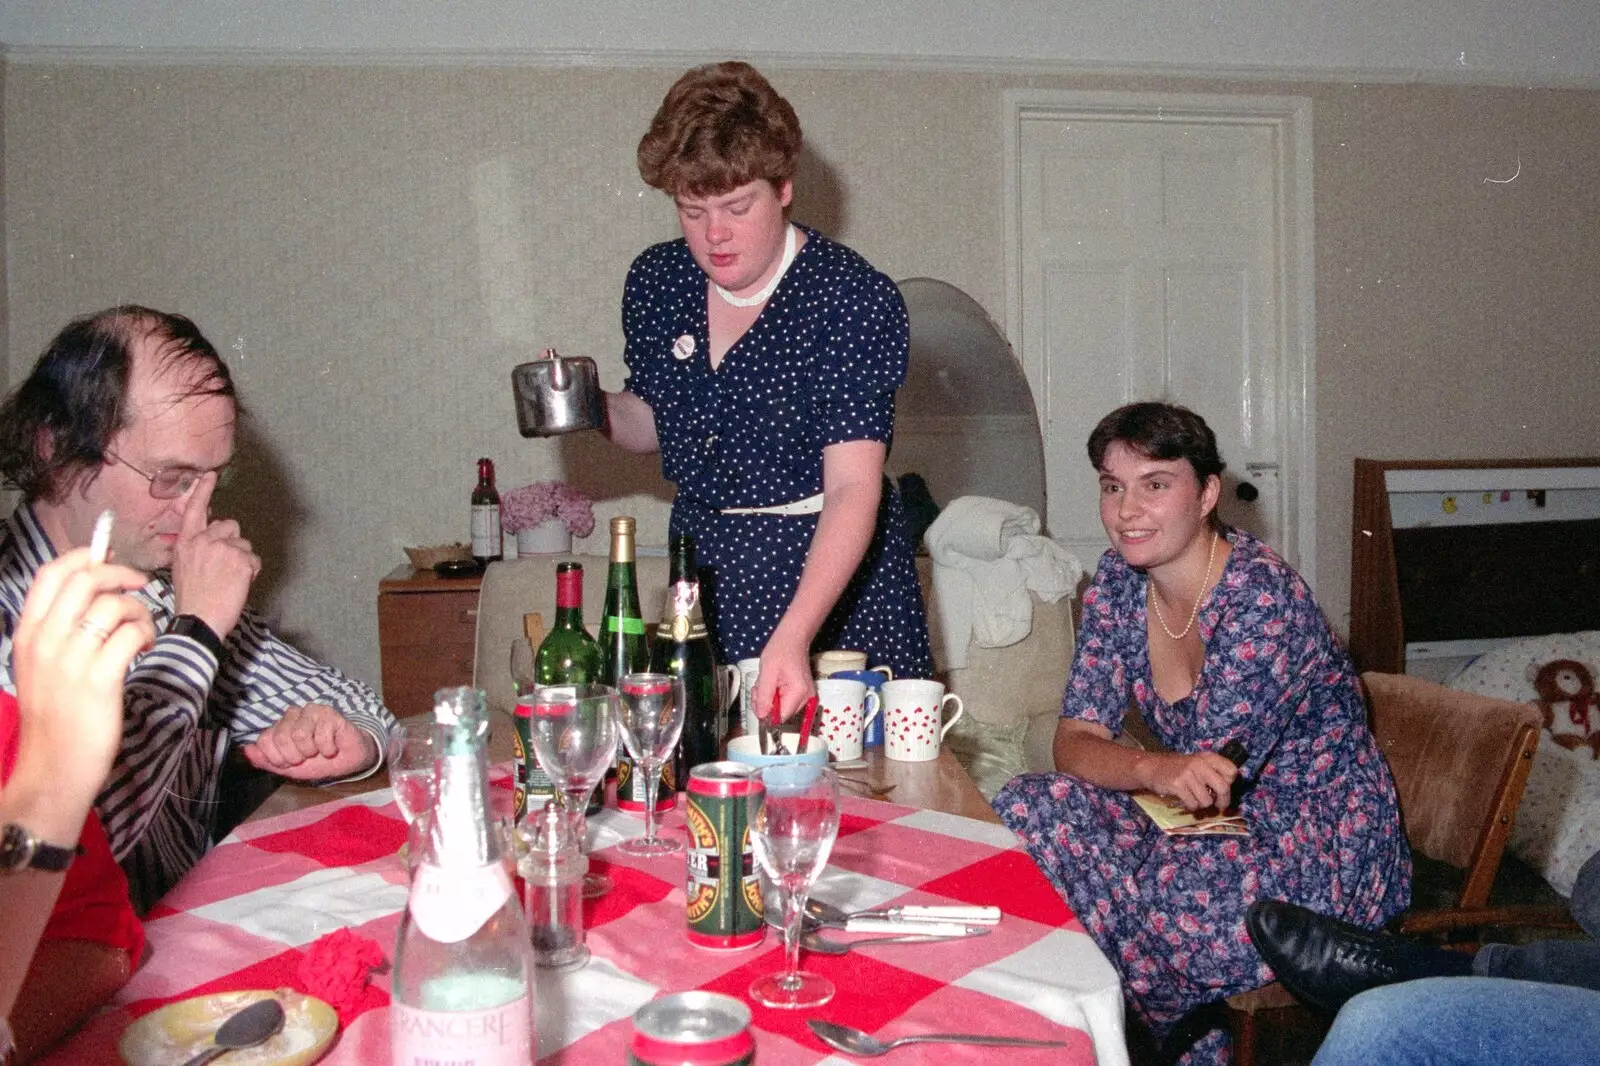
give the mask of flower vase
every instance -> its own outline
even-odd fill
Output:
[[[572,536],[563,520],[557,517],[548,519],[529,529],[519,530],[515,533],[518,557],[570,553]]]

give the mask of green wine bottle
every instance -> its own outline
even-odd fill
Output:
[[[583,626],[583,569],[580,563],[564,562],[557,565],[557,601],[554,625],[539,646],[535,658],[535,681],[539,686],[585,684],[607,681],[603,676],[605,660],[600,647]]]
[[[606,595],[600,628],[600,638],[604,661],[601,682],[616,686],[623,675],[648,670],[649,651],[637,587],[635,555],[635,519],[630,516],[616,516],[611,521],[611,544]],[[617,804],[620,809],[637,813],[645,809],[645,793],[643,783],[633,771],[632,760],[618,748]],[[658,810],[673,804],[673,790],[664,787],[658,790]]]
[[[661,628],[652,647],[651,670],[682,679],[685,702],[683,730],[674,762],[674,782],[679,791],[685,789],[692,767],[719,760],[727,723],[717,700],[715,656],[702,613],[693,538],[679,535],[671,543],[669,583]]]
[[[557,564],[557,601],[554,625],[538,646],[534,658],[534,680],[537,686],[591,684],[602,680],[603,657],[599,646],[583,627],[583,569],[580,563],[568,562]],[[519,820],[528,808],[537,809],[546,798],[555,798],[555,786],[538,762],[527,737],[527,716],[532,711],[532,693],[519,691],[515,718],[517,726],[517,755],[524,769],[518,780],[520,792],[517,816]],[[589,813],[594,813],[601,805],[592,798]]]

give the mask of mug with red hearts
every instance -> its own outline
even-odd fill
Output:
[[[822,734],[833,757],[839,761],[859,760],[863,753],[863,738],[866,727],[880,712],[880,695],[862,681],[846,679],[822,679],[815,682]]]
[[[954,693],[946,693],[944,686],[937,681],[918,679],[898,679],[885,682],[880,689],[885,723],[887,758],[900,761],[931,761],[938,757],[941,740],[963,713],[962,700]],[[944,708],[953,704],[955,711],[948,720],[943,720]]]

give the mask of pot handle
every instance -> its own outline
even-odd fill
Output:
[[[553,348],[545,350],[544,354],[552,361],[551,388],[557,391],[566,391],[571,385],[571,373],[565,360],[560,357]]]

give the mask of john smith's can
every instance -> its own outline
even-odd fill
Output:
[[[643,813],[646,806],[645,781],[634,761],[623,753],[617,759],[616,797],[618,809],[632,813]],[[658,786],[656,808],[658,813],[672,809],[677,804],[670,758],[663,765],[658,774]]]
[[[689,839],[686,888],[688,937],[697,946],[715,949],[741,949],[761,942],[765,931],[760,883],[756,876],[746,804],[764,788],[752,767],[727,761],[702,764],[691,769],[687,790],[686,823]]]
[[[515,799],[515,824],[520,824],[531,800],[536,807],[554,795],[554,785],[538,763],[530,738],[530,723],[536,696],[532,692],[519,696],[515,704],[513,716],[515,727],[513,742]]]
[[[639,1008],[632,1017],[634,1030],[627,1057],[628,1066],[751,1066],[755,1059],[754,1039],[749,1029],[752,1014],[747,1005],[732,996],[702,991],[688,991],[658,998]]]

